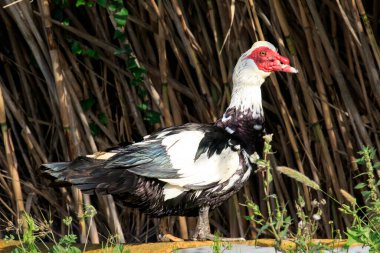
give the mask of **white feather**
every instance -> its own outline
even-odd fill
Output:
[[[178,196],[184,192],[188,190],[182,187],[174,185],[169,184],[165,184],[163,192],[164,198],[165,201],[169,199],[172,199]]]
[[[222,122],[225,122],[231,119],[232,117],[230,114],[227,118],[225,114],[223,114]]]
[[[244,174],[241,180],[243,183],[248,179],[250,175],[252,170],[252,167],[248,162],[247,166],[248,164],[248,168]]]
[[[229,181],[227,185],[222,188],[221,193],[222,193],[228,190],[240,179],[240,175],[236,174],[232,176]]]
[[[225,129],[229,134],[233,134],[235,131],[229,127],[227,127],[229,126],[225,127]]]
[[[233,89],[233,93],[229,107],[229,108],[233,108],[234,107],[239,110],[245,112],[246,114],[249,109],[251,111],[255,114],[252,116],[261,115],[262,117],[262,98],[260,86],[255,86],[247,85],[241,84],[243,85],[235,86]]]
[[[86,155],[86,157],[90,158],[103,160],[107,160],[113,156],[117,154],[118,153],[112,152],[97,152],[95,153],[90,155]]]
[[[209,158],[206,151],[198,159],[194,161],[195,156],[200,142],[204,136],[204,133],[199,131],[187,131],[177,134],[168,136],[163,139],[162,143],[165,147],[173,167],[177,172],[180,178],[164,179],[159,180],[175,185],[188,188],[192,186],[200,187],[204,187],[210,184],[217,183],[221,183],[227,181],[239,168],[239,154],[228,147],[219,154],[215,154]]]
[[[201,190],[197,190],[194,195],[195,198],[198,198],[202,192]]]
[[[246,164],[248,168],[245,172],[241,180],[243,181],[241,182],[245,182],[249,177],[251,173],[252,169],[252,167],[249,161],[250,161],[251,158],[245,150],[244,149],[242,153],[245,160],[245,164]],[[257,154],[256,151],[254,154],[258,155]]]

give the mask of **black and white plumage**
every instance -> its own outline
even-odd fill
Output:
[[[233,79],[233,89],[231,102],[223,116],[214,125],[190,123],[185,125],[168,128],[146,137],[141,142],[108,150],[91,155],[79,157],[71,162],[43,164],[44,172],[55,178],[55,182],[74,185],[86,193],[111,194],[125,201],[129,206],[138,208],[144,212],[157,217],[171,215],[199,216],[197,228],[193,238],[202,240],[212,238],[210,231],[208,219],[208,212],[221,204],[239,190],[248,178],[252,170],[250,156],[256,152],[261,153],[264,130],[264,119],[261,101],[261,92],[260,88],[266,78],[274,71],[297,73],[295,69],[289,66],[289,60],[278,54],[273,45],[267,42],[261,41],[254,44],[251,49],[240,57],[234,70]]]

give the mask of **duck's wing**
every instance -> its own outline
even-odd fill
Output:
[[[241,167],[240,150],[238,142],[231,137],[227,132],[215,126],[200,124],[187,124],[182,126],[169,128],[147,137],[141,142],[127,146],[111,149],[106,152],[101,152],[91,155],[79,157],[71,162],[43,164],[45,173],[55,178],[57,183],[67,183],[72,184],[87,192],[92,192],[97,188],[125,180],[131,180],[131,174],[149,178],[153,178],[169,184],[174,187],[179,187],[187,189],[204,189],[226,181]]]
[[[157,179],[171,184],[189,189],[201,189],[212,186],[216,184],[224,182],[232,176],[240,166],[239,144],[233,139],[231,135],[219,128],[211,125],[197,124],[189,124],[179,127],[172,127],[148,137],[143,141],[129,146],[124,150],[116,154],[105,161],[104,168],[124,168],[137,175]]]

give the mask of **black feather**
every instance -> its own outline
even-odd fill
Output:
[[[207,152],[207,156],[210,157],[214,155],[215,154],[219,154],[225,149],[229,146],[230,141],[233,137],[225,131],[222,129],[214,127],[213,131],[210,131],[206,132],[204,137],[199,144],[194,160],[197,160],[203,153]]]

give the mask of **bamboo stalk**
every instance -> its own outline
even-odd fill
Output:
[[[66,139],[69,150],[70,159],[74,159],[78,152],[76,143],[78,143],[71,130],[72,127],[70,123],[69,114],[67,92],[63,82],[63,77],[62,70],[59,58],[59,53],[53,36],[52,25],[50,21],[50,15],[49,4],[47,0],[39,0],[42,16],[42,20],[45,28],[51,61],[51,65],[56,87],[57,94],[60,108],[60,115],[62,123],[63,130],[65,134]],[[86,225],[83,218],[81,218],[83,215],[83,209],[81,206],[83,205],[81,193],[78,189],[74,189],[74,194],[76,197],[76,208],[77,214],[79,218],[78,222],[80,223],[81,231],[80,229],[81,234],[80,239],[83,244],[86,240]],[[91,233],[92,241],[99,242],[99,239],[95,233]]]
[[[11,7],[13,8],[8,8],[6,9],[11,15],[17,24],[17,25],[25,39],[28,41],[28,45],[32,51],[34,56],[36,59],[37,63],[38,63],[46,81],[51,92],[54,92],[54,81],[53,77],[49,71],[49,69],[48,65],[45,59],[48,57],[45,57],[34,39],[34,37],[31,31],[29,30],[27,25],[25,25],[25,21],[21,18],[21,15],[19,15],[19,12],[23,12],[17,7],[19,6],[15,5]],[[6,0],[7,3],[10,3],[10,0]]]
[[[330,143],[332,146],[333,150],[337,151],[337,144],[335,134],[333,130],[330,113],[328,105],[325,101],[327,101],[326,93],[323,85],[321,76],[319,74],[320,72],[317,65],[317,58],[313,49],[314,48],[312,40],[312,36],[310,27],[305,14],[302,7],[300,9],[301,15],[303,18],[303,24],[305,31],[310,55],[313,66],[317,84],[317,88],[321,99],[322,107],[324,115],[326,129],[327,129],[330,139]],[[321,131],[321,127],[318,122],[315,109],[312,109],[311,122],[314,126],[314,130],[316,131],[317,137],[321,143],[321,147],[323,150],[323,154],[328,164],[328,173],[330,176],[332,181],[339,180],[341,188],[347,189],[346,180],[345,178],[339,177],[336,175],[344,175],[343,168],[339,157],[334,151],[335,165],[334,167],[331,157],[327,148],[328,147],[323,145],[327,143]],[[341,190],[335,189],[337,196],[341,196],[336,192]],[[336,173],[334,169],[335,166],[336,166],[338,170]],[[310,96],[307,100],[312,100]],[[309,93],[306,90],[305,93]]]
[[[365,36],[363,27],[360,21],[359,12],[357,8],[360,8],[361,4],[356,4],[358,5],[353,5],[353,9],[352,14],[356,22],[355,23],[359,32],[359,36],[362,42],[358,48],[361,52],[363,56],[363,61],[365,65],[368,75],[369,83],[371,84],[371,88],[375,95],[374,97],[379,107],[380,104],[380,89],[379,85],[380,80],[378,71],[380,67],[376,65],[375,60],[379,59],[378,63],[380,62],[380,58],[379,51],[377,45],[375,41],[371,41],[373,39],[369,33],[372,31],[367,29],[367,35],[370,41],[368,46],[368,40]],[[375,57],[371,57],[372,53],[370,48],[370,44],[374,51],[373,56]],[[364,17],[363,22],[368,25],[365,21],[365,13],[363,13]]]
[[[186,24],[185,20],[184,20],[182,11],[179,6],[177,0],[172,0],[173,7],[169,7],[172,9],[168,9],[169,14],[176,13],[176,15],[170,15],[173,19],[180,35],[181,39],[185,46],[186,51],[197,74],[200,84],[202,95],[205,96],[208,103],[209,108],[209,114],[213,122],[216,120],[215,111],[214,105],[212,101],[210,92],[200,68],[199,62],[196,56],[192,46],[184,33],[184,30],[187,31]]]
[[[3,81],[0,79],[1,84],[0,89],[0,122],[2,134],[6,157],[7,163],[7,168],[12,181],[11,181],[13,193],[13,197],[16,216],[15,219],[18,224],[18,220],[21,219],[21,213],[25,210],[24,205],[22,191],[18,169],[17,162],[15,159],[15,155],[13,146],[12,139],[10,132],[7,126],[5,105],[4,101],[2,88],[4,85]]]
[[[160,74],[161,80],[163,100],[159,105],[160,109],[163,111],[165,126],[168,127],[173,125],[173,120],[171,116],[169,108],[170,108],[169,102],[168,85],[168,60],[166,50],[166,45],[165,40],[166,34],[162,19],[159,16],[158,29],[157,43],[158,53]],[[160,15],[162,18],[163,11],[163,5],[160,1],[159,5]]]
[[[271,84],[263,86],[263,105],[266,117],[266,131],[276,133],[272,144],[276,152],[272,160],[311,175],[323,189],[338,199],[337,189],[343,188],[350,192],[359,179],[351,180],[355,174],[364,172],[363,167],[355,163],[356,152],[364,145],[370,145],[380,151],[379,127],[380,123],[378,75],[380,60],[378,45],[378,2],[325,0],[320,5],[308,0],[282,2],[277,0],[215,1],[128,1],[124,3],[129,12],[125,28],[118,30],[126,34],[127,40],[119,41],[112,36],[116,26],[113,12],[96,4],[96,8],[70,6],[63,9],[62,17],[69,19],[69,26],[61,20],[54,20],[42,10],[44,1],[16,2],[0,11],[5,36],[0,51],[0,60],[3,66],[1,89],[6,109],[7,134],[14,142],[16,152],[13,157],[19,169],[23,197],[27,202],[27,207],[35,217],[41,218],[49,212],[48,208],[37,209],[36,205],[49,202],[53,216],[75,205],[67,192],[47,190],[46,182],[38,176],[38,166],[42,163],[69,159],[69,150],[75,147],[70,157],[115,145],[121,141],[131,141],[159,127],[143,121],[142,114],[134,107],[143,102],[162,115],[161,126],[179,125],[188,122],[212,122],[211,114],[221,116],[230,98],[232,71],[238,57],[257,40],[267,39],[279,48],[282,55],[288,55],[301,73],[297,75],[276,75]],[[100,215],[96,220],[97,225],[104,220],[112,233],[118,233],[128,241],[149,241],[157,234],[150,218],[130,208],[121,210],[122,203],[99,198]],[[253,215],[247,207],[237,207],[236,202],[245,202],[241,193],[217,210],[211,220],[212,226],[225,233],[240,235],[250,224],[249,236],[255,237],[259,227],[244,220],[242,215]],[[113,53],[128,43],[139,62],[147,71],[142,87],[148,91],[147,96],[141,97],[129,83],[133,76],[126,67],[127,55]],[[0,171],[0,194],[8,197],[0,199],[0,214],[15,218],[16,200],[9,176]],[[298,195],[296,184],[289,185],[287,179],[274,172],[273,192],[277,194],[281,205]],[[323,212],[324,222],[317,235],[329,236],[330,227],[326,222],[331,218],[341,230],[350,223],[337,213],[335,204],[328,200]],[[181,217],[167,222],[167,230],[185,238],[195,225],[194,219]],[[257,203],[263,197],[257,176],[252,176],[243,192]],[[62,68],[62,85],[67,101],[63,106],[58,102],[54,76],[60,77],[53,65]],[[73,40],[78,41],[84,51],[93,49],[99,55],[97,59],[73,52],[70,47]],[[96,103],[89,109],[82,108],[81,101],[93,95]],[[64,105],[67,111],[67,132],[62,129],[61,110]],[[5,148],[0,150],[0,165],[5,168],[8,164]],[[297,220],[294,203],[285,205],[293,219]],[[304,190],[307,197],[322,199],[322,194]],[[97,116],[102,112],[106,115],[108,123],[103,125]],[[52,37],[57,41],[52,57],[49,53]],[[99,234],[108,234],[104,226],[97,226]],[[94,125],[101,131],[93,136],[90,130]],[[58,5],[48,5],[50,11],[55,11]],[[222,216],[222,212],[229,212],[231,219]],[[49,38],[45,36],[46,31],[52,34]],[[13,1],[6,0],[1,7]],[[75,203],[81,200],[75,194]],[[64,198],[65,203],[56,200]],[[68,132],[71,139],[66,141]],[[119,219],[114,225],[113,219]]]
[[[367,15],[365,9],[363,5],[362,0],[355,0],[356,5],[363,22],[367,33],[368,38],[369,36],[369,41],[373,51],[373,54],[378,66],[379,69],[380,67],[380,52],[379,48],[377,44],[377,40],[376,39]],[[373,19],[376,20],[378,19]]]
[[[359,113],[356,107],[353,107],[354,103],[353,99],[348,90],[345,84],[344,78],[342,73],[340,69],[336,67],[333,67],[332,69],[335,76],[347,109],[349,110],[358,128],[359,133],[365,144],[371,146],[372,144],[368,135],[365,129]],[[317,28],[324,48],[327,52],[327,56],[332,66],[338,66],[339,66],[336,55],[328,40],[326,33],[319,16],[316,11],[315,4],[309,0],[306,0],[309,9],[312,17]]]
[[[300,158],[299,152],[293,132],[291,128],[290,114],[288,110],[284,99],[281,93],[278,82],[276,76],[272,75],[270,77],[273,84],[275,88],[276,95],[279,102],[280,110],[280,112],[283,118],[287,132],[290,138],[291,144],[292,147],[296,156],[297,166],[297,167],[301,173],[305,174],[305,171]],[[303,189],[307,208],[309,211],[311,208],[311,203],[307,187],[303,185]],[[261,26],[258,22],[256,25],[257,27],[261,27]],[[265,40],[264,36],[259,40]]]

